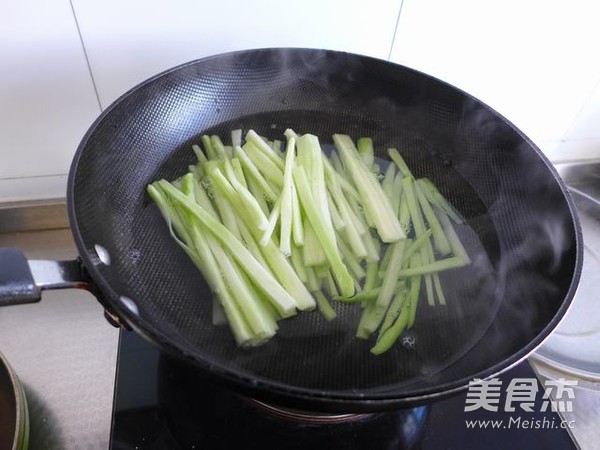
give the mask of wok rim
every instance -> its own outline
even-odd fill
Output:
[[[191,364],[240,391],[262,398],[278,399],[286,405],[298,401],[322,409],[351,412],[376,411],[391,409],[395,407],[428,403],[454,394],[466,389],[474,379],[491,379],[519,364],[538,348],[557,326],[571,306],[581,275],[583,263],[583,241],[581,225],[573,198],[557,171],[535,143],[510,121],[490,106],[466,92],[444,81],[425,73],[400,64],[373,57],[335,50],[289,47],[270,47],[226,52],[197,59],[169,68],[137,84],[115,100],[96,118],[83,137],[74,155],[69,173],[67,185],[67,207],[71,231],[82,262],[94,283],[99,287],[103,297],[100,301],[110,308],[134,330],[159,348]],[[75,180],[80,158],[84,152],[88,141],[98,127],[122,101],[143,87],[168,74],[196,64],[229,56],[260,52],[278,52],[316,52],[333,53],[363,60],[374,60],[393,65],[446,86],[485,107],[506,125],[517,133],[543,163],[559,187],[568,208],[574,233],[575,257],[573,274],[566,294],[555,315],[537,335],[518,351],[501,361],[470,376],[435,386],[408,391],[404,394],[360,394],[361,390],[339,392],[294,386],[260,377],[252,377],[230,368],[225,364],[212,362],[187,353],[171,343],[168,336],[148,325],[144,325],[144,321],[134,314],[119,300],[119,296],[101,274],[92,260],[81,235],[75,208]]]
[[[0,352],[0,364],[5,370],[8,375],[8,380],[11,385],[6,387],[8,393],[12,395],[13,400],[14,398],[15,407],[12,415],[14,420],[15,425],[13,431],[11,450],[15,450],[23,448],[23,444],[28,440],[28,416],[26,400],[22,386],[14,370],[4,355]]]

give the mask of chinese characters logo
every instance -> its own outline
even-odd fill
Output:
[[[518,378],[512,379],[506,388],[506,398],[501,403],[502,381],[496,377],[489,380],[474,379],[470,384],[466,399],[465,412],[481,409],[494,412],[498,411],[501,405],[504,412],[513,412],[519,409],[528,412],[534,411],[536,397],[540,388],[536,378]],[[577,386],[577,380],[545,380],[540,411],[544,412],[550,410],[556,412],[573,412],[572,403],[575,396],[573,387]]]

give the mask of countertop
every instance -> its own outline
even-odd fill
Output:
[[[38,304],[4,307],[0,312],[0,350],[12,365],[25,388],[31,419],[30,450],[106,450],[109,445],[119,331],[108,324],[104,317],[102,308],[91,294],[80,290],[44,291],[42,301]],[[0,234],[0,247],[20,247],[30,259],[52,258],[59,259],[73,259],[77,253],[69,229]]]

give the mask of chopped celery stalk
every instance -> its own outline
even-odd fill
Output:
[[[377,299],[381,290],[381,286],[376,288],[371,289],[368,291],[364,290],[360,292],[349,298],[344,297],[340,296],[335,296],[331,299],[338,301],[345,303],[355,303],[362,302],[360,303],[370,302]],[[397,293],[401,291],[406,289],[406,283],[402,280],[397,283],[394,289],[394,293]]]
[[[250,177],[247,178],[248,189],[256,199],[261,209],[266,216],[270,213],[270,209],[268,205],[266,200],[267,196],[254,179]]]
[[[220,220],[219,216],[213,205],[213,204],[206,191],[202,183],[201,183],[196,179],[194,179],[194,195],[196,202],[210,213],[216,219]]]
[[[403,268],[399,274],[403,277],[418,275],[432,275],[440,272],[457,268],[463,267],[469,264],[461,258],[456,256],[452,256],[444,259],[434,261],[434,262],[423,264],[419,267]],[[415,242],[405,253],[412,256],[414,252],[423,245],[416,240]],[[385,271],[379,269],[378,276],[382,278],[385,274]],[[405,255],[402,259],[403,265],[407,259]],[[412,250],[413,247],[417,247],[416,249]],[[426,241],[420,241],[425,243]]]
[[[284,163],[281,157],[266,143],[264,139],[259,136],[254,130],[249,130],[246,136],[246,140],[250,142],[264,155],[274,164],[283,172],[284,167]]]
[[[279,197],[274,206],[272,210],[268,219],[267,225],[262,236],[260,240],[260,246],[266,246],[271,240],[272,235],[274,231],[279,218],[281,205],[281,197]]]
[[[307,266],[313,267],[323,265],[327,262],[327,257],[321,244],[308,218],[304,218],[303,228],[304,232],[304,244],[302,248],[304,264]]]
[[[335,177],[341,188],[345,193],[351,197],[356,201],[361,201],[360,195],[354,186],[348,181],[339,173],[336,170],[334,173]]]
[[[394,202],[393,193],[393,188],[395,179],[396,171],[396,166],[393,164],[389,164],[385,172],[383,180],[381,184],[384,191],[390,202]]]
[[[400,224],[404,232],[408,235],[410,232],[411,228],[410,211],[408,205],[407,197],[405,189],[402,189],[402,192],[400,202],[398,215]]]
[[[314,267],[315,273],[318,279],[321,280],[325,280],[329,272],[329,267],[326,262],[326,264],[321,265],[317,266]]]
[[[228,155],[225,149],[225,147],[219,136],[215,135],[214,135],[210,137],[213,150],[216,156],[216,159],[223,159],[228,157]]]
[[[327,196],[327,201],[329,212],[330,210],[331,219],[334,229],[338,232],[345,231],[346,225],[331,196],[328,191]]]
[[[300,206],[295,185],[293,183],[292,188],[292,235],[294,244],[300,247],[304,245],[304,229]]]
[[[188,167],[188,173],[172,182],[160,180],[148,186],[148,191],[167,223],[169,233],[202,273],[214,294],[213,323],[228,322],[237,343],[243,347],[259,345],[277,333],[279,319],[295,315],[297,311],[318,308],[328,321],[337,316],[328,298],[345,303],[340,309],[359,303],[363,309],[355,336],[366,340],[377,331],[377,341],[371,352],[378,355],[390,349],[404,331],[414,325],[422,285],[429,305],[446,303],[440,272],[469,265],[470,259],[453,225],[464,220],[428,178],[415,179],[402,156],[394,147],[387,150],[392,162],[380,168],[374,157],[376,153],[371,138],[360,138],[355,142],[347,135],[333,134],[334,150],[328,159],[317,137],[310,134],[298,135],[291,129],[285,130],[286,143],[284,152],[280,140],[259,136],[253,129],[246,132],[244,144],[242,130],[231,130],[231,145],[225,145],[219,136],[201,136],[201,145],[191,145],[198,161]]]
[[[194,179],[193,174],[189,173],[185,174],[182,178],[181,176],[180,182],[181,180],[181,185],[180,190],[188,197],[194,200],[195,201],[194,183]]]
[[[381,261],[380,269],[380,273],[386,274],[385,273],[389,265],[389,263],[391,259],[394,247],[390,245],[386,249],[383,257]]]
[[[338,239],[337,243],[342,256],[342,258],[348,268],[353,275],[356,280],[360,280],[364,278],[366,274],[364,269],[362,268],[358,259],[351,250],[346,244],[343,239]]]
[[[396,148],[388,148],[388,154],[392,160],[398,167],[404,178],[405,177],[413,177],[412,173],[408,167],[405,161]]]
[[[173,207],[171,203],[158,185],[154,183],[147,186],[147,191],[149,195],[155,203],[168,224],[171,235],[193,260],[204,275],[209,280],[220,275],[213,266],[204,268],[204,263],[208,261],[210,252],[206,243],[197,249],[197,253],[193,252],[192,245],[192,240],[186,226],[187,221],[184,216],[182,219],[179,211]],[[197,243],[201,245],[204,241]]]
[[[379,183],[371,172],[369,172],[357,155],[357,151],[351,138],[346,135],[335,134],[333,137],[335,145],[339,152],[358,189],[366,214],[374,224],[382,241],[387,243],[391,243],[405,238],[405,235],[400,226],[398,219],[395,215],[391,205]]]
[[[358,153],[365,164],[368,168],[372,167],[374,163],[374,152],[372,138],[363,137],[358,139],[357,144]]]
[[[201,180],[203,179],[205,175],[203,167],[200,162],[195,165],[189,165],[188,168],[189,172],[191,172],[197,180]]]
[[[165,180],[159,180],[158,184],[171,200],[192,214],[203,226],[205,232],[209,232],[224,246],[252,280],[255,285],[260,287],[283,317],[288,317],[295,314],[297,303],[278,282],[273,275],[260,264],[228,228],[215,219],[200,206],[185,196]]]
[[[242,148],[258,169],[266,180],[271,182],[279,189],[281,189],[283,185],[283,170],[279,168],[279,167],[251,142],[246,142]]]
[[[254,255],[254,251],[260,252],[261,258],[257,258],[265,267],[270,269],[277,279],[290,295],[296,300],[299,309],[304,310],[315,308],[315,299],[312,297],[295,270],[286,257],[280,251],[276,242],[271,239],[269,240],[257,250],[252,250],[250,247],[258,247],[255,241],[261,237],[259,230],[249,230],[251,235],[245,237],[246,243],[251,242],[249,249]]]
[[[246,225],[243,220],[239,219],[238,222],[238,227],[244,243],[250,252],[265,268],[269,267],[262,253],[260,248],[248,227]]]
[[[251,333],[248,325],[229,291],[221,279],[220,283],[223,287],[217,295],[223,307],[229,324],[237,344],[243,347],[258,345],[259,343]]]
[[[207,156],[208,160],[216,160],[217,156],[214,150],[212,145],[210,136],[204,134],[201,138],[203,146]]]
[[[331,266],[334,277],[342,295],[347,296],[352,296],[355,290],[354,282],[347,268],[342,261],[336,244],[335,237],[330,235],[327,227],[319,213],[318,207],[313,199],[309,184],[303,169],[301,166],[296,166],[293,173],[295,185],[297,189],[300,202],[310,223],[313,228]]]
[[[436,215],[439,220],[442,227],[445,233],[448,238],[453,254],[464,261],[465,265],[470,264],[471,260],[466,251],[458,236],[454,227],[445,213],[436,211]]]
[[[252,220],[260,230],[266,229],[268,224],[267,217],[266,217],[257,200],[252,194],[238,179],[232,164],[226,160],[225,169],[227,173],[228,180],[236,191],[240,204],[247,214],[248,220]],[[240,214],[244,214],[241,210]]]
[[[367,265],[365,281],[363,288],[363,292],[369,291],[375,288],[378,283],[379,263],[376,261],[372,262],[367,262]]]
[[[410,218],[413,224],[416,238],[418,238],[421,234],[425,232],[425,226],[416,195],[414,185],[414,178],[407,176],[402,180],[403,188],[406,198],[407,206],[410,213]]]
[[[235,155],[239,158],[242,165],[247,172],[250,178],[255,181],[258,186],[262,190],[269,200],[274,201],[278,198],[278,195],[275,193],[261,173],[242,147],[237,146],[235,149]]]
[[[373,262],[378,262],[380,259],[380,254],[381,246],[379,241],[374,238],[368,229],[362,236],[364,245],[367,253],[365,258],[368,263]]]
[[[256,306],[260,310],[262,314],[270,316],[273,320],[274,328],[276,332],[279,328],[279,326],[276,322],[282,319],[282,318],[277,311],[269,301],[256,286],[253,285],[246,275],[242,271],[242,275],[245,277],[245,281],[250,288],[256,300]]]
[[[418,182],[415,185],[416,195],[422,211],[427,221],[432,232],[433,243],[436,250],[443,256],[445,256],[451,253],[451,249],[450,244],[429,202],[422,191]]]
[[[401,263],[405,245],[405,241],[403,240],[395,243],[390,246],[392,249],[391,256],[388,267],[385,273],[379,294],[376,300],[375,307],[373,314],[373,320],[367,324],[367,331],[374,332],[381,322],[391,302],[401,271]]]
[[[422,277],[420,276],[413,276],[410,281],[409,314],[407,323],[407,327],[410,328],[414,323],[416,316]],[[410,265],[411,269],[413,267],[418,268],[422,262],[419,254],[415,254],[411,259]]]
[[[440,277],[438,273],[436,273],[432,275],[432,276],[434,287],[438,301],[440,305],[446,305],[446,300],[442,287]]]
[[[371,317],[373,311],[375,307],[375,302],[368,302],[364,308],[357,328],[356,337],[362,339],[368,339],[371,334],[368,330],[366,326]]]
[[[421,186],[423,188],[426,195],[430,199],[431,203],[435,205],[440,209],[446,213],[455,223],[460,224],[464,223],[464,219],[460,213],[453,207],[439,191],[435,185],[427,178],[423,178],[417,181]]]
[[[217,166],[212,165],[207,168],[208,174],[215,187],[219,192],[223,193],[231,205],[235,207],[237,213],[243,217],[247,225],[256,227],[261,230],[266,230],[269,224],[264,214],[255,199],[239,182],[234,176],[232,180],[233,184],[226,178]],[[215,198],[219,197],[215,192]]]
[[[420,237],[425,231],[425,227],[424,220],[417,196],[415,186],[415,182],[413,176],[407,176],[402,180],[404,192],[405,192],[411,219],[414,229],[416,238]],[[432,246],[429,240],[420,248],[421,260],[424,264],[426,263],[433,262],[434,259]],[[431,305],[435,305],[435,300],[433,286],[433,282],[431,276],[427,275],[425,278],[425,284],[428,303]]]
[[[353,218],[354,213],[351,208],[342,192],[334,173],[334,171],[326,157],[323,157],[324,169],[328,185],[329,191],[331,195],[333,205],[331,209],[333,218],[336,204],[339,212],[340,218],[344,225],[344,234],[347,239],[350,246],[358,258],[365,258],[367,255],[367,250],[361,238],[360,233],[357,229],[356,224],[357,218]],[[365,231],[365,227],[360,227]]]
[[[280,240],[280,249],[284,255],[289,256],[291,252],[292,218],[293,214],[293,201],[292,197],[293,193],[292,189],[293,185],[293,171],[295,155],[295,138],[291,137],[287,142],[284,172],[284,179],[281,197]]]
[[[364,235],[369,229],[368,225],[364,219],[362,212],[362,210],[358,204],[354,199],[345,198],[345,202],[348,207],[348,212],[351,219],[353,223],[355,228],[359,235]]]
[[[362,288],[358,280],[357,279],[353,279],[354,283],[355,292],[358,293],[362,292]]]
[[[462,258],[454,256],[430,263],[421,265],[420,267],[411,267],[400,270],[400,277],[408,277],[418,275],[427,275],[457,268],[464,267],[466,264]]]
[[[240,146],[242,145],[242,130],[240,129],[236,129],[231,131],[231,142],[233,147]]]
[[[431,235],[431,230],[427,229],[424,234],[423,232],[418,238],[413,241],[410,241],[410,246],[408,241],[407,244],[407,248],[404,254],[402,263],[404,263],[410,259],[413,254],[420,250],[422,246],[427,243]]]
[[[202,164],[206,163],[208,160],[204,153],[198,144],[194,144],[193,143],[192,148],[199,162]]]
[[[287,139],[291,139],[289,138],[294,137],[296,140],[299,136],[293,129],[289,128],[288,128],[284,131],[284,135]]]
[[[180,177],[172,182],[172,185],[178,189],[181,190],[182,185],[182,181]]]
[[[321,313],[322,313],[326,320],[330,321],[336,318],[337,315],[335,311],[324,295],[320,290],[314,291],[314,294],[316,299],[317,305]]]
[[[315,300],[307,288],[297,274],[287,258],[283,255],[274,241],[269,241],[266,246],[261,247],[264,256],[272,272],[289,295],[295,299],[298,308],[302,310],[307,310],[315,308]]]
[[[195,251],[177,238],[171,230],[172,237],[187,253],[204,275],[211,285],[212,290],[216,293],[223,307],[236,342],[242,346],[248,345],[252,339],[250,330],[226,286],[221,274],[217,269],[216,261],[207,241],[208,237],[201,232],[194,233],[196,239],[194,243]],[[180,219],[176,209],[172,206],[162,188],[157,184],[151,184],[147,189],[149,194],[169,224],[170,231],[171,224],[175,224],[176,232],[181,236],[188,233],[183,233],[185,227]]]
[[[218,184],[214,182],[211,176],[209,175],[211,182],[211,190],[210,190],[212,198],[223,224],[237,240],[241,238],[241,235],[237,224],[236,213],[231,205],[224,196],[218,194],[219,190]]]
[[[309,291],[314,293],[315,292],[321,289],[320,284],[320,283],[318,279],[317,278],[315,271],[313,267],[306,267],[307,277],[308,281],[307,284]]]
[[[306,284],[308,280],[307,271],[305,266],[300,252],[297,246],[293,246],[290,257],[293,266],[299,278]]]
[[[321,216],[329,234],[334,240],[334,228],[332,222],[331,214],[328,206],[323,163],[322,150],[318,138],[310,134],[305,134],[297,139],[297,150],[298,154],[297,159],[298,164],[303,167],[308,180],[313,198],[319,210]]]
[[[281,157],[282,155],[281,149],[282,145],[282,142],[279,140],[274,140],[272,143],[272,148],[275,153],[279,156]]]
[[[345,169],[344,168],[342,161],[339,155],[336,151],[333,151],[330,157],[332,165],[337,173],[342,178],[346,181],[349,181],[346,177],[347,173]]]
[[[389,308],[379,329],[378,340],[381,339],[382,335],[392,326],[395,321],[399,316],[402,308],[408,297],[408,293],[406,289],[404,289],[397,291],[394,296]]]
[[[399,172],[395,177],[392,187],[392,200],[391,202],[396,216],[400,218],[400,203],[402,196],[402,176]],[[401,226],[402,228],[402,223]]]
[[[325,279],[327,290],[332,298],[335,297],[339,296],[339,292],[335,283],[335,281],[331,272],[331,270],[328,270],[327,275]]]
[[[330,165],[333,170],[334,175],[341,189],[354,200],[360,202],[361,198],[359,193],[357,190],[351,183],[347,177],[347,173],[343,167],[341,160],[337,152],[332,152],[331,157],[330,156],[331,162],[327,159],[326,155],[323,155],[326,162]]]
[[[255,335],[261,338],[267,338],[275,335],[275,325],[272,317],[260,314],[260,310],[256,305],[256,299],[247,283],[245,282],[236,265],[228,256],[222,247],[216,240],[211,240],[209,244],[215,256],[215,260],[223,275],[229,289],[244,317],[247,321],[250,328]]]
[[[408,322],[409,310],[406,301],[401,309],[400,314],[392,326],[388,328],[378,340],[375,346],[370,350],[372,354],[379,355],[390,349],[398,339],[406,328]]]
[[[242,185],[246,189],[248,189],[248,185],[243,170],[240,160],[236,157],[235,157],[231,159],[231,165],[238,180]]]
[[[365,210],[359,201],[358,201],[353,198],[347,197],[348,202],[355,215],[361,223],[363,225],[360,227],[366,231],[369,227],[374,227],[374,224],[370,222],[370,218],[366,216]],[[361,233],[362,234],[365,232]]]

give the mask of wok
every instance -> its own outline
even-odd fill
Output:
[[[485,104],[449,84],[409,68],[376,59],[342,52],[307,49],[261,49],[218,55],[175,67],[138,85],[109,106],[89,129],[77,150],[69,175],[67,198],[71,227],[80,255],[79,262],[26,262],[17,250],[0,253],[3,280],[2,304],[39,300],[40,289],[59,287],[91,287],[109,312],[156,345],[241,393],[282,405],[317,411],[367,412],[423,403],[465,389],[473,378],[491,378],[527,357],[554,329],[567,310],[575,292],[582,265],[582,237],[573,202],[561,179],[537,147],[516,127]],[[329,324],[315,311],[284,321],[275,339],[253,350],[237,348],[228,329],[211,325],[212,293],[195,267],[171,238],[162,217],[144,192],[147,184],[161,178],[175,179],[195,160],[190,147],[204,133],[226,136],[233,128],[252,129],[271,138],[280,137],[287,127],[319,135],[326,149],[334,132],[373,137],[378,157],[385,160],[387,146],[398,147],[417,177],[428,176],[465,217],[467,225],[458,230],[474,264],[442,275],[448,305],[432,307],[421,301],[415,327],[392,350],[377,358],[368,352],[373,343],[355,339],[358,309],[337,305],[339,318]]]

